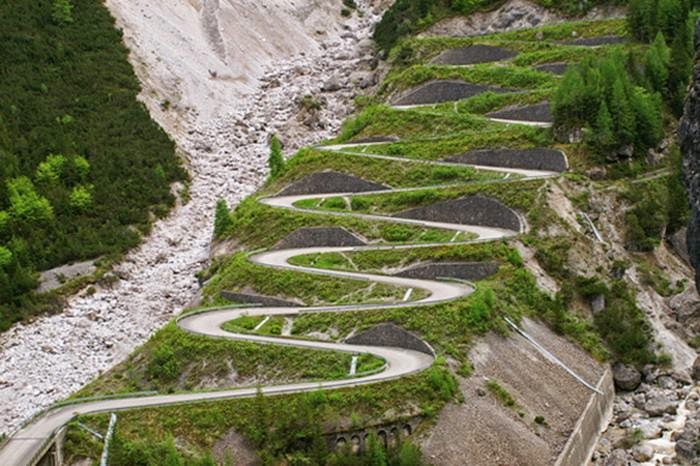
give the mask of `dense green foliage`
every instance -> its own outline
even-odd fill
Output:
[[[628,29],[631,35],[641,42],[657,42],[665,40],[670,46],[670,56],[666,51],[666,61],[669,69],[666,73],[666,87],[663,92],[667,99],[670,107],[676,116],[680,116],[683,109],[683,102],[690,73],[692,62],[693,45],[691,40],[695,26],[691,13],[691,7],[699,6],[697,0],[631,0],[629,5],[628,22]]]
[[[600,155],[615,158],[616,151],[629,147],[634,149],[637,154],[644,154],[648,148],[656,146],[663,136],[660,96],[636,85],[626,67],[629,58],[618,52],[605,57],[588,59],[567,71],[553,99],[552,108],[556,126],[559,132],[565,133],[582,126],[587,128],[586,139],[591,147]]]
[[[150,214],[164,215],[174,200],[169,187],[171,182],[185,177],[174,153],[174,145],[136,99],[140,86],[127,59],[127,51],[103,3],[86,0],[38,0],[30,2],[11,1],[4,4],[0,22],[0,141],[0,246],[5,253],[0,270],[0,330],[7,328],[11,323],[40,309],[44,301],[30,295],[36,284],[35,272],[73,261],[120,253],[139,243],[139,231],[147,231],[152,220]]]

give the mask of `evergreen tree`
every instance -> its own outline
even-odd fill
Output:
[[[655,8],[655,0],[630,0],[628,8],[627,21],[627,27],[630,34],[636,39],[643,42],[647,42],[651,40],[655,33],[656,29],[656,24],[654,12]]]
[[[652,45],[645,54],[644,64],[645,76],[651,90],[655,92],[666,93],[668,82],[670,59],[670,50],[666,43],[663,33],[659,32],[656,37]]]
[[[692,63],[691,44],[687,27],[681,27],[675,37],[671,46],[670,59],[670,65],[668,79],[668,85],[669,105],[676,116],[680,116],[683,111],[683,105],[687,87],[692,68]]]
[[[379,440],[376,434],[373,431],[369,436],[367,446],[367,454],[370,466],[387,466],[387,457],[385,448],[383,444]]]
[[[600,105],[593,128],[593,144],[601,154],[613,149],[615,144],[615,138],[613,130],[613,121],[605,101],[601,101]]]
[[[225,200],[221,199],[217,201],[215,213],[214,232],[214,237],[219,238],[228,231],[232,224],[232,220],[230,216],[229,209]]]
[[[276,135],[273,135],[271,140],[269,161],[270,175],[273,179],[279,175],[283,172],[285,164],[284,158],[282,152],[282,147],[280,142]]]
[[[632,144],[635,140],[635,117],[628,100],[623,82],[624,77],[619,77],[613,82],[609,105],[609,110],[616,124],[615,132],[617,140],[620,145]]]

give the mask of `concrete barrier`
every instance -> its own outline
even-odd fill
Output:
[[[611,368],[608,367],[596,386],[604,394],[591,393],[588,403],[578,420],[565,446],[553,466],[587,466],[601,433],[606,427],[612,414],[612,407],[615,396],[615,392]]]

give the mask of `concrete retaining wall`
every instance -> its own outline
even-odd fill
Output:
[[[309,227],[299,229],[291,233],[275,245],[272,249],[276,250],[328,246],[336,246],[340,247],[345,246],[361,246],[367,244],[362,240],[343,228],[337,227]]]
[[[526,106],[509,108],[487,114],[488,117],[501,119],[537,122],[552,122],[553,120],[549,104],[548,102],[542,102],[537,104]]]
[[[264,295],[260,295],[251,293],[245,293],[229,291],[221,291],[220,296],[235,303],[250,304],[259,304],[263,306],[269,306],[292,307],[303,306],[304,304]]]
[[[431,347],[417,336],[391,323],[384,323],[346,339],[345,343],[353,345],[367,345],[393,347],[409,349],[428,354],[432,356],[434,353]]]
[[[564,75],[569,66],[569,63],[547,63],[543,64],[534,66],[534,70],[540,71],[547,72],[558,75]]]
[[[457,224],[485,226],[520,231],[521,223],[517,214],[499,201],[485,196],[477,195],[439,202],[426,206],[407,210],[394,215],[396,217]]]
[[[420,264],[407,268],[395,274],[397,276],[412,278],[427,279],[433,279],[443,277],[456,278],[475,281],[483,279],[494,274],[498,271],[499,265],[495,262],[440,262],[438,263],[430,263]]]
[[[502,148],[504,149],[487,149],[470,151],[464,154],[448,157],[445,161],[460,163],[488,166],[541,170],[560,172],[566,171],[568,167],[566,158],[562,152],[557,150],[546,148],[514,149]]]
[[[585,38],[581,38],[566,42],[563,43],[567,45],[587,46],[591,47],[605,45],[614,44],[618,44],[623,43],[627,41],[625,37],[620,36],[608,35],[609,36],[604,36]]]
[[[615,392],[611,368],[608,367],[596,386],[603,394],[592,393],[588,403],[563,449],[556,461],[554,466],[580,466],[587,465],[601,433],[606,427],[612,414],[612,408]]]
[[[430,62],[434,64],[453,65],[467,65],[494,62],[510,59],[517,56],[517,52],[512,51],[501,47],[477,44],[470,46],[450,49],[446,50],[441,53]]]
[[[284,188],[277,196],[282,196],[312,194],[377,191],[388,189],[386,186],[380,184],[367,181],[358,177],[342,173],[331,171],[324,171],[310,174]]]
[[[514,92],[514,90],[495,86],[468,83],[463,81],[453,80],[439,80],[429,82],[411,90],[393,100],[395,105],[419,105],[432,104],[450,101],[456,101],[472,97],[487,92],[494,92],[499,93]]]

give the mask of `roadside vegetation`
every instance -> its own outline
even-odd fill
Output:
[[[102,3],[85,0],[39,0],[30,2],[11,2],[4,5],[0,25],[0,62],[5,64],[0,82],[0,332],[15,322],[42,312],[60,309],[60,295],[35,296],[34,291],[38,284],[38,271],[80,260],[116,257],[139,243],[142,233],[147,233],[154,218],[165,216],[174,202],[170,184],[187,177],[178,161],[172,141],[150,118],[144,106],[136,100],[140,86],[127,59],[128,53],[108,11]]]
[[[290,259],[291,264],[322,269],[388,274],[425,262],[497,262],[497,274],[474,283],[475,292],[463,299],[434,305],[341,312],[310,312],[291,317],[244,316],[223,325],[226,331],[277,335],[289,329],[292,338],[322,338],[338,341],[381,323],[393,323],[426,339],[439,355],[434,366],[423,373],[373,386],[292,396],[268,397],[127,412],[117,433],[116,456],[137,452],[144,465],[158,454],[181,455],[178,461],[210,463],[216,442],[233,431],[244,437],[266,464],[419,464],[420,452],[409,443],[386,451],[371,440],[369,451],[360,457],[326,450],[323,434],[387,421],[388,412],[393,419],[417,415],[430,422],[445,404],[461,400],[456,374],[468,378],[475,370],[467,355],[477,339],[488,332],[510,333],[504,317],[519,323],[524,317],[542,320],[601,361],[620,361],[638,366],[668,362],[657,350],[648,320],[636,300],[634,285],[624,275],[630,265],[602,255],[596,266],[585,270],[580,262],[597,251],[579,215],[572,225],[551,202],[568,203],[581,214],[591,210],[591,194],[606,191],[619,204],[625,245],[645,285],[668,297],[681,289],[646,259],[669,233],[682,227],[687,217],[677,149],[660,147],[673,128],[675,84],[669,87],[674,38],[664,38],[661,25],[651,39],[628,33],[626,20],[571,23],[480,38],[478,42],[513,46],[520,53],[508,63],[462,68],[424,64],[443,49],[468,43],[463,39],[403,38],[447,16],[497,5],[493,2],[396,1],[376,33],[394,65],[378,96],[359,100],[359,113],[345,123],[339,136],[327,144],[350,142],[381,135],[388,142],[356,146],[343,152],[308,147],[285,161],[278,144],[271,140],[270,164],[273,174],[261,191],[240,203],[231,213],[222,202],[217,207],[215,233],[220,240],[236,241],[237,252],[220,259],[200,275],[205,306],[226,305],[220,291],[247,291],[312,304],[401,301],[406,290],[325,276],[261,267],[249,262],[249,252],[270,248],[301,227],[339,226],[374,244],[445,243],[419,247],[300,255]],[[125,363],[118,375],[109,373],[90,390],[175,390],[196,387],[203,374],[219,380],[232,360],[241,374],[259,374],[263,386],[271,378],[339,378],[349,370],[349,355],[333,355],[218,341],[206,343],[171,324]],[[528,232],[512,239],[485,243],[460,244],[474,238],[447,231],[337,215],[341,212],[386,215],[444,200],[479,194],[497,199],[527,218]],[[569,158],[571,171],[557,179],[523,180],[469,168],[424,166],[421,160],[442,160],[477,148],[561,148]],[[310,174],[329,169],[392,187],[426,187],[412,191],[325,197],[297,202],[303,212],[269,207],[260,201]],[[524,92],[503,94],[487,93],[457,102],[398,110],[383,102],[391,93],[438,77],[516,87]],[[537,103],[547,100],[553,105],[555,129],[490,122],[485,114],[509,106]],[[595,49],[563,44],[575,30],[583,37],[623,35],[632,40]],[[69,455],[95,457],[96,449],[78,428],[69,430]],[[519,404],[500,381],[492,380],[486,387],[503,406],[517,410]],[[541,2],[567,14],[579,14],[601,2]],[[561,61],[572,65],[563,77],[530,70],[531,65]],[[101,431],[106,427],[106,415],[83,416],[78,420]],[[380,368],[383,361],[361,354],[358,371]],[[541,273],[529,267],[535,262],[556,285],[550,292],[540,287]],[[197,371],[207,365],[223,368],[220,374]],[[396,159],[361,158],[362,153],[389,155]],[[148,370],[169,370],[171,359],[174,369],[164,378]],[[542,416],[536,416],[533,428],[550,425]],[[518,250],[534,255],[527,265]],[[450,183],[456,186],[437,189],[430,185]],[[567,199],[551,201],[556,190]],[[593,309],[593,302],[605,302],[602,309]],[[659,176],[639,178],[654,170]],[[414,290],[413,301],[424,296]]]

